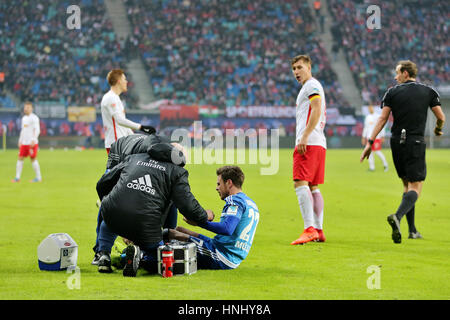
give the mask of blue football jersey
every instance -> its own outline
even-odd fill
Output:
[[[259,220],[259,211],[254,201],[242,192],[235,195],[231,195],[224,199],[226,203],[222,211],[221,217],[221,221],[226,217],[231,215],[236,217],[240,220],[235,229],[232,235],[216,235],[213,240],[214,244],[218,251],[217,253],[220,260],[231,267],[236,268],[247,256],[252,245],[255,233]]]

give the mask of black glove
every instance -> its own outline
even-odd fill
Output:
[[[442,128],[440,128],[436,126],[434,130],[435,135],[437,136],[441,136],[443,133]]]
[[[154,127],[145,125],[141,125],[141,126],[140,130],[145,133],[148,134],[152,134],[156,133],[156,129]]]

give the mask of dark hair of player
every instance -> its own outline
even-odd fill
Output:
[[[222,167],[217,169],[216,172],[217,176],[221,176],[222,180],[225,182],[231,179],[235,187],[240,188],[242,187],[245,177],[245,176],[243,172],[240,167],[236,166],[224,166]]]

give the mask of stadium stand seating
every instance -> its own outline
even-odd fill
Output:
[[[110,69],[119,67],[124,68],[125,56],[122,49],[123,45],[116,38],[111,22],[108,18],[103,0],[82,0],[78,2],[81,9],[81,30],[68,30],[66,23],[69,16],[66,11],[72,3],[68,1],[53,1],[49,0],[27,1],[10,0],[0,2],[0,69],[5,72],[5,86],[22,100],[45,101],[58,101],[67,105],[98,105],[103,94],[108,88],[106,80],[106,74]],[[130,92],[127,97],[128,104],[132,106],[135,99]]]
[[[133,28],[132,42],[136,43],[135,50],[139,52],[147,67],[154,89],[155,95],[160,99],[171,99],[184,103],[212,104],[221,107],[233,105],[294,105],[299,86],[291,74],[290,58],[301,53],[311,54],[314,63],[313,70],[314,75],[323,82],[327,96],[327,103],[331,108],[348,105],[344,100],[335,74],[332,70],[324,48],[315,33],[315,17],[305,1],[288,0],[284,1],[259,0],[248,2],[227,1],[223,0],[202,1],[186,0],[182,1],[168,0],[153,0],[149,1],[125,0],[129,18]]]
[[[15,104],[13,100],[7,96],[0,93],[0,108],[7,108],[12,109],[10,108],[15,108]]]
[[[448,42],[448,32],[450,17],[450,3],[445,0],[399,1],[370,1],[370,5],[378,5],[381,10],[381,29],[368,30],[366,24],[366,9],[368,5],[367,1],[328,0],[329,8],[336,22],[333,28],[334,40],[344,51],[356,82],[361,90],[364,103],[379,103],[385,90],[395,83],[394,78],[395,74],[393,70],[397,61],[405,59],[409,59],[415,62],[419,67],[418,81],[432,85],[437,85],[450,82],[450,74]]]

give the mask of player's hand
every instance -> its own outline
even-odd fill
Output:
[[[168,239],[171,240],[180,240],[180,234],[181,236],[180,232],[174,229],[169,229],[168,232]]]
[[[300,155],[304,155],[302,154],[306,153],[307,145],[307,137],[306,137],[303,135],[300,140],[299,144],[297,146],[297,151]]]
[[[213,221],[215,216],[213,211],[211,210],[206,210],[208,217],[208,221]]]
[[[140,130],[145,133],[150,134],[152,134],[156,133],[156,129],[154,127],[145,125],[141,125]]]
[[[368,143],[367,143],[364,150],[363,151],[360,158],[360,163],[362,163],[365,158],[369,158],[369,157],[371,153],[371,145]]]
[[[434,133],[436,136],[440,136],[444,134],[443,133],[442,128],[435,127],[434,132]]]
[[[190,230],[180,227],[175,228],[177,229],[169,229],[169,231],[168,236],[169,240],[173,240],[173,239],[181,241],[189,241],[189,240]]]
[[[31,148],[34,148],[35,144],[35,142],[31,142],[30,145]]]

